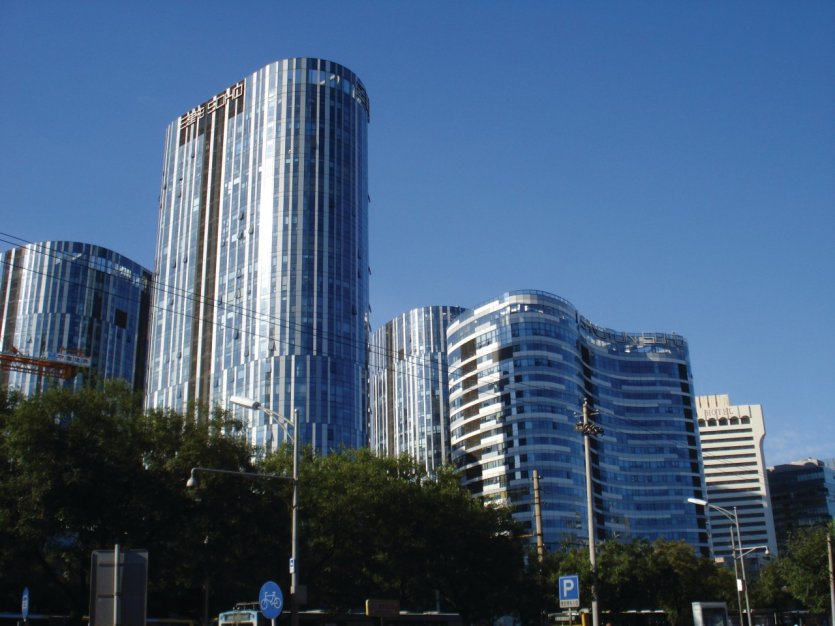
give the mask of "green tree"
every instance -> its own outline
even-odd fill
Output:
[[[132,461],[136,456],[136,424],[126,417],[138,409],[138,399],[124,388],[114,387],[106,394],[87,389],[76,393],[57,388],[33,399],[12,398],[3,417],[2,458],[8,469],[0,478],[4,514],[2,525],[5,542],[17,567],[13,574],[33,573],[40,581],[44,592],[33,594],[33,602],[43,597],[58,598],[56,606],[78,617],[87,611],[90,550],[125,541],[139,527],[143,511],[131,494],[140,467]]]
[[[729,601],[729,590],[733,589],[729,572],[716,566],[708,557],[698,557],[691,546],[682,541],[655,540],[652,544],[652,553],[650,559],[650,578],[653,582],[656,605],[664,611],[671,626],[677,626],[692,623],[691,603],[695,601],[714,600]]]
[[[13,393],[0,394],[0,458],[8,471],[0,473],[0,596],[5,606],[16,606],[22,586],[30,586],[33,611],[69,614],[76,619],[88,612],[90,555],[94,549],[110,549],[116,542],[125,549],[138,548],[149,550],[149,613],[163,615],[177,611],[199,616],[207,587],[212,590],[213,612],[243,598],[252,599],[267,572],[264,563],[275,556],[277,539],[271,530],[281,515],[270,486],[230,477],[208,475],[196,493],[187,493],[185,484],[192,466],[253,471],[247,444],[227,434],[229,424],[223,412],[183,415],[167,412],[142,413],[141,399],[123,384],[107,383],[102,390],[87,389],[77,392],[54,388],[39,396],[25,399]],[[262,539],[257,543],[245,539],[253,533]]]
[[[799,602],[789,593],[787,583],[784,577],[779,557],[766,564],[760,571],[758,576],[749,586],[750,599],[752,607],[767,607],[776,611],[781,612],[799,608]]]
[[[518,538],[518,530],[506,510],[486,507],[461,488],[456,474],[446,468],[431,478],[409,458],[382,459],[365,450],[352,450],[323,457],[306,457],[301,476],[300,495],[301,542],[300,577],[309,588],[309,597],[314,606],[333,610],[358,609],[366,598],[398,598],[403,609],[430,610],[439,602],[442,610],[459,611],[466,620],[492,617],[513,609],[515,602],[513,590],[518,589],[523,578],[523,544]],[[286,461],[267,459],[264,466],[278,471]]]
[[[830,600],[827,548],[827,533],[835,532],[835,522],[827,526],[821,525],[793,533],[790,537],[786,549],[778,560],[779,571],[789,593],[800,602],[803,607],[814,613],[825,613],[829,610]]]
[[[601,610],[609,611],[616,615],[624,611],[654,608],[651,590],[655,587],[650,568],[652,561],[653,548],[648,541],[639,539],[631,542],[603,541],[598,550],[598,593]]]
[[[662,608],[672,626],[691,623],[691,602],[701,600],[728,602],[735,587],[733,575],[724,568],[718,567],[709,559],[696,556],[694,549],[686,543],[660,540],[650,543],[642,538],[631,542],[603,541],[597,548],[597,578],[598,608],[602,616],[610,613],[612,621],[617,622],[617,615],[625,611]],[[587,547],[566,543],[549,557],[557,563],[549,585],[553,594],[559,575],[578,574],[580,578],[581,597],[585,606],[590,606],[592,575]]]

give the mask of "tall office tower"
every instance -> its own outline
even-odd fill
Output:
[[[0,383],[30,396],[49,385],[59,384],[78,389],[88,380],[123,379],[139,391],[144,387],[151,276],[150,271],[117,253],[96,245],[65,241],[49,241],[26,245],[6,251],[0,259]]]
[[[826,524],[835,519],[835,470],[828,466],[821,460],[810,458],[768,468],[768,479],[778,546],[783,548],[792,534],[813,526]]]
[[[457,316],[448,329],[452,462],[461,469],[465,486],[488,501],[510,505],[517,520],[535,530],[532,471],[540,474],[541,515],[544,544],[551,549],[564,539],[588,538],[584,449],[584,435],[576,430],[585,398],[591,401],[592,421],[605,430],[601,435],[590,435],[593,515],[596,538],[683,539],[706,555],[709,547],[705,514],[685,500],[704,495],[687,341],[675,334],[617,332],[597,326],[582,317],[568,301],[538,290],[511,292]]]
[[[370,447],[379,454],[394,457],[406,452],[430,471],[450,462],[449,439],[448,379],[446,349],[446,331],[452,319],[462,312],[463,308],[451,306],[432,306],[414,309],[395,318],[380,328],[372,335],[370,353]]]
[[[310,58],[296,58],[271,63],[191,109],[172,122],[166,132],[156,258],[156,304],[152,321],[147,406],[183,410],[193,403],[227,408],[230,395],[245,396],[289,418],[298,409],[301,440],[321,452],[342,446],[364,447],[367,415],[368,221],[367,143],[369,103],[365,87],[353,72],[333,62]],[[264,416],[240,414],[258,423]]]
[[[732,406],[728,395],[697,396],[697,414],[706,485],[706,499],[710,504],[736,514],[739,525],[739,538],[743,549],[765,546],[771,554],[776,554],[777,544],[768,488],[763,448],[765,429],[761,405],[746,405]],[[732,560],[731,533],[736,525],[732,517],[708,506],[708,512],[714,556]],[[767,555],[765,550],[754,550],[745,558],[756,563]]]

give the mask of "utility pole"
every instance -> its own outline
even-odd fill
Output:
[[[830,624],[835,625],[835,556],[833,553],[833,547],[832,534],[834,529],[831,523],[827,528],[827,546],[828,554],[829,576],[829,584],[831,608],[831,619]]]
[[[533,477],[534,505],[534,511],[537,553],[538,560],[541,566],[544,559],[544,545],[542,527],[541,503],[539,477],[538,470],[534,469],[532,473]]]
[[[593,503],[592,473],[590,443],[589,438],[603,433],[603,429],[590,420],[591,412],[589,406],[589,400],[587,396],[583,401],[582,414],[583,420],[575,425],[575,430],[582,433],[584,437],[584,447],[586,478],[586,496],[589,555],[592,579],[591,586],[591,600],[592,626],[599,626],[599,615],[597,597],[597,576],[595,530]]]

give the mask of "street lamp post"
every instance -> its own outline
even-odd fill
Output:
[[[260,410],[282,428],[287,438],[291,437],[288,429],[292,429],[293,461],[292,479],[293,487],[291,517],[291,555],[289,567],[289,572],[291,576],[291,587],[290,591],[292,615],[291,620],[291,626],[298,626],[299,621],[298,612],[298,563],[297,559],[298,549],[298,509],[299,487],[299,442],[298,409],[295,409],[291,420],[264,406],[259,402],[246,397],[232,396],[228,400],[233,404],[252,410]]]
[[[591,602],[592,622],[593,626],[599,626],[599,616],[597,596],[597,570],[596,561],[595,528],[593,508],[592,477],[590,443],[589,438],[603,433],[603,429],[590,420],[590,413],[589,400],[586,396],[583,401],[582,414],[583,419],[575,425],[575,430],[583,434],[586,477],[586,496],[589,555],[591,571]]]
[[[196,488],[198,482],[196,477],[196,473],[201,472],[236,476],[253,479],[268,479],[289,481],[294,479],[288,477],[275,474],[268,474],[211,468],[199,467],[191,467],[190,474],[185,486],[190,489]],[[209,590],[208,579],[207,577],[205,587],[203,624],[208,624],[208,612]]]
[[[701,506],[713,509],[717,511],[729,520],[733,522],[736,533],[736,547],[734,547],[733,540],[733,529],[731,529],[732,551],[735,573],[739,582],[736,566],[736,560],[739,559],[742,576],[742,584],[745,600],[745,610],[747,618],[747,625],[752,626],[752,620],[751,615],[746,571],[744,559],[745,555],[759,549],[764,549],[768,551],[767,546],[758,546],[745,550],[742,545],[738,514],[735,505],[732,510],[712,504],[705,500],[697,498],[688,498],[688,502]],[[739,585],[736,592],[739,598]],[[739,556],[736,555],[738,550]]]

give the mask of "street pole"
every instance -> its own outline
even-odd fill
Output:
[[[731,541],[731,556],[733,561],[735,578],[735,582],[738,605],[739,621],[740,626],[743,626],[743,608],[742,599],[740,594],[739,581],[739,576],[737,562],[735,553],[736,549],[736,545],[734,537],[734,528],[729,525],[729,533]]]
[[[831,523],[827,528],[827,545],[828,555],[829,577],[829,586],[831,607],[831,619],[830,623],[835,626],[835,556],[833,553],[833,544],[832,537],[833,527]]]
[[[758,546],[750,549],[746,552],[743,548],[741,539],[739,519],[736,506],[731,510],[712,504],[703,499],[691,497],[686,500],[690,503],[713,509],[717,511],[734,524],[731,528],[732,555],[737,583],[737,592],[739,598],[739,586],[740,580],[737,571],[736,559],[739,559],[742,572],[742,584],[744,592],[747,618],[747,626],[752,626],[752,622],[751,615],[746,572],[744,560],[744,555],[754,550],[763,548],[767,550],[767,546]],[[733,537],[734,528],[736,532],[736,547],[734,546]],[[739,621],[742,622],[741,616]],[[739,554],[737,557],[737,550]]]
[[[583,421],[575,425],[575,429],[583,434],[584,442],[587,519],[589,556],[591,571],[591,600],[592,626],[599,626],[599,616],[597,596],[597,577],[595,529],[593,506],[593,493],[590,439],[591,435],[597,435],[602,433],[603,429],[590,420],[589,400],[587,396],[583,401],[582,412]]]
[[[746,571],[744,559],[743,549],[740,531],[739,520],[736,506],[734,506],[732,512],[737,535],[737,543],[739,551],[740,568],[741,568],[747,618],[747,622],[748,626],[752,626],[752,621],[750,607],[748,588]]]
[[[229,401],[234,404],[252,410],[259,410],[275,421],[277,425],[283,429],[286,436],[289,437],[288,426],[292,428],[293,462],[292,478],[293,488],[291,514],[291,554],[289,568],[291,579],[290,597],[291,603],[291,626],[299,626],[299,595],[300,589],[298,583],[298,519],[299,497],[299,410],[294,408],[292,421],[273,410],[263,406],[260,402],[242,396],[230,396]]]
[[[292,562],[291,573],[291,603],[292,615],[291,622],[292,626],[298,626],[299,621],[297,593],[298,591],[297,578],[298,564],[297,560],[298,538],[298,514],[299,480],[298,468],[299,462],[299,429],[298,421],[299,411],[295,408],[293,418],[293,488],[291,522],[291,558]]]
[[[544,547],[542,525],[541,502],[539,476],[538,470],[534,469],[532,473],[533,477],[534,505],[534,512],[536,539],[537,557],[541,567],[544,558]]]

